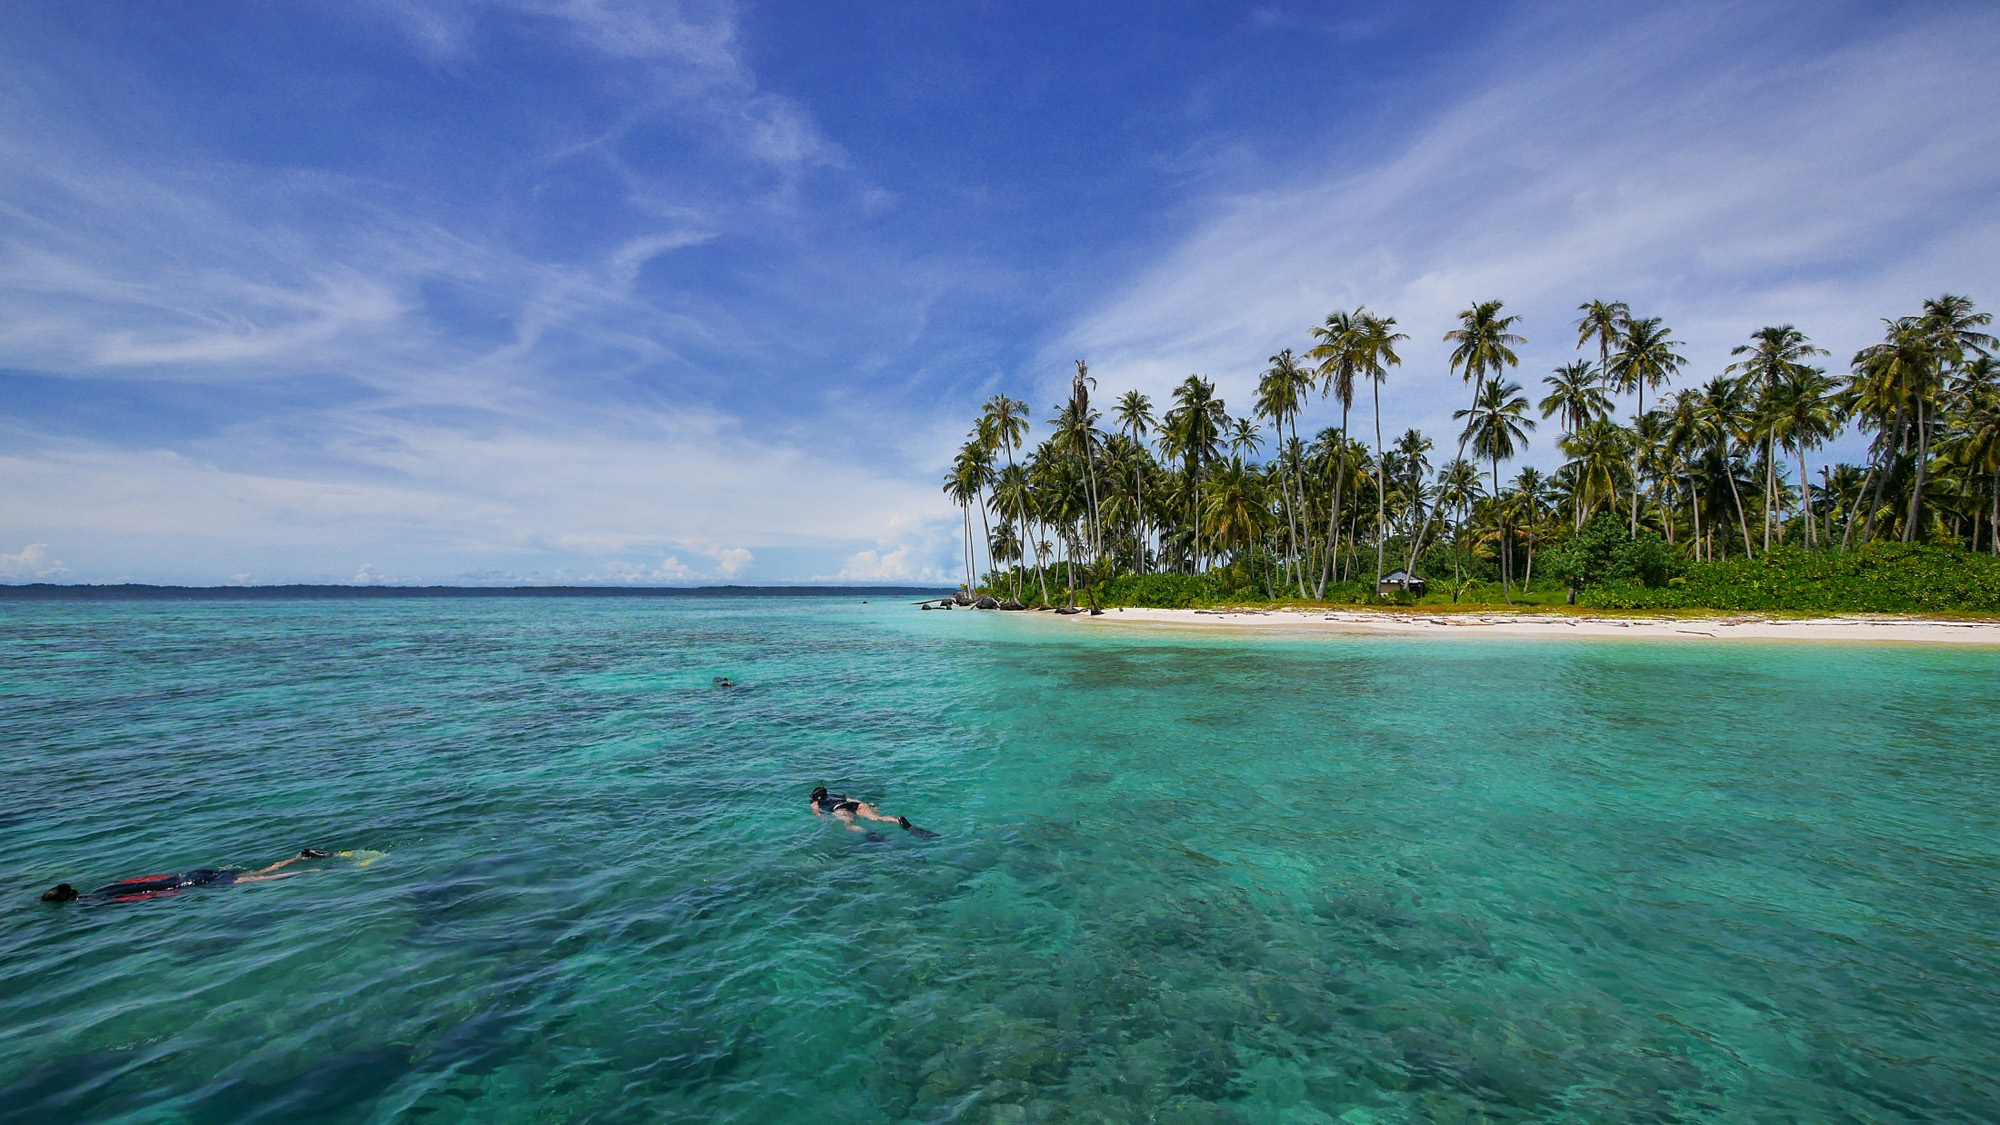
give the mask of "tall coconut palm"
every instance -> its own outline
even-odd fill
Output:
[[[1202,506],[1207,523],[1219,549],[1236,551],[1239,555],[1250,550],[1262,536],[1267,508],[1257,474],[1249,469],[1241,457],[1232,456],[1217,463],[1202,492]]]
[[[1917,530],[1929,455],[1929,437],[1935,418],[1935,400],[1942,385],[1944,366],[1948,358],[1933,327],[1917,316],[1884,321],[1886,339],[1857,353],[1852,364],[1876,396],[1891,398],[1898,403],[1898,413],[1912,421],[1917,439],[1915,469],[1902,536],[1905,543],[1913,540]]]
[[[1775,505],[1777,446],[1775,393],[1778,387],[1796,372],[1804,369],[1810,356],[1829,354],[1810,343],[1805,335],[1792,324],[1763,327],[1753,334],[1751,343],[1735,346],[1730,354],[1749,356],[1726,367],[1727,372],[1740,373],[1758,401],[1756,434],[1764,440],[1766,469],[1763,540],[1763,550],[1770,551]]]
[[[1979,381],[1970,383],[1964,388],[1958,432],[1949,452],[1953,460],[1965,469],[1968,485],[1982,472],[1988,477],[1990,505],[1988,524],[1989,551],[2000,558],[2000,387],[1983,378],[1991,372],[1992,360],[1982,356],[1977,360]],[[1970,547],[1977,550],[1977,519]]]
[[[1262,447],[1263,441],[1259,428],[1248,418],[1231,419],[1225,428],[1230,456],[1245,458],[1256,453]]]
[[[1128,434],[1135,445],[1144,448],[1147,435],[1157,426],[1149,397],[1136,390],[1130,390],[1120,397],[1114,410],[1114,415],[1121,429]],[[1135,461],[1134,482],[1139,543],[1137,572],[1146,573],[1146,547],[1148,540],[1144,511],[1142,467]]]
[[[1075,420],[1076,431],[1069,436],[1069,443],[1073,450],[1079,448],[1085,464],[1090,512],[1094,560],[1102,557],[1101,507],[1096,474],[1096,432],[1094,428],[1099,416],[1090,406],[1089,394],[1096,387],[1096,380],[1089,375],[1086,361],[1079,359],[1075,361],[1075,373],[1073,377],[1069,413]]]
[[[1663,386],[1688,361],[1671,350],[1682,342],[1670,339],[1670,332],[1658,318],[1633,319],[1628,316],[1625,320],[1617,342],[1618,352],[1611,357],[1606,373],[1608,384],[1618,393],[1637,391],[1638,401],[1635,416],[1645,414],[1644,395],[1647,388]],[[1635,446],[1633,472],[1635,487],[1633,491],[1630,531],[1636,535],[1639,504],[1637,450]]]
[[[1533,466],[1524,466],[1511,485],[1524,514],[1524,526],[1527,532],[1527,565],[1523,583],[1524,591],[1532,587],[1532,572],[1537,540],[1550,499],[1550,484],[1541,472]]]
[[[1028,431],[1027,405],[1003,393],[992,397],[985,403],[980,424],[982,434],[989,447],[1004,451],[1010,472],[1015,468],[1014,450],[1024,442]],[[1027,526],[1025,488],[1016,487],[1014,495],[1016,526],[1024,536]],[[1017,573],[1013,595],[1018,602],[1021,593]],[[1039,572],[1040,561],[1038,556],[1037,563]]]
[[[1752,416],[1752,402],[1743,381],[1725,376],[1717,376],[1700,390],[1697,411],[1712,453],[1721,463],[1738,518],[1746,555],[1754,557],[1745,514],[1731,461],[1730,443],[1746,437]]]
[[[1694,460],[1708,442],[1700,407],[1700,395],[1692,389],[1675,392],[1668,402],[1663,447],[1664,460],[1672,474],[1685,480],[1688,491],[1693,540],[1698,558],[1703,537],[1699,496],[1695,485]]]
[[[1373,392],[1378,491],[1376,580],[1379,585],[1383,572],[1383,557],[1386,544],[1386,473],[1381,471],[1382,447],[1380,405],[1380,387],[1387,377],[1389,369],[1401,364],[1395,345],[1409,337],[1394,330],[1396,323],[1395,317],[1381,317],[1358,309],[1353,339],[1355,371],[1371,380]]]
[[[966,588],[969,593],[977,587],[976,560],[970,518],[971,506],[981,502],[984,484],[990,472],[990,459],[976,439],[962,447],[944,481],[944,490],[963,510],[963,543],[967,575]],[[981,503],[982,527],[985,523],[984,507]],[[990,530],[987,535],[990,542]]]
[[[1574,493],[1570,502],[1575,526],[1580,529],[1588,515],[1602,502],[1609,500],[1614,503],[1619,477],[1627,469],[1632,442],[1629,431],[1608,419],[1595,419],[1561,441],[1558,446],[1573,466]]]
[[[1293,441],[1297,440],[1296,417],[1311,387],[1312,375],[1298,363],[1291,349],[1285,349],[1269,358],[1270,367],[1260,377],[1255,408],[1258,416],[1271,420],[1281,447],[1284,441],[1284,429],[1288,418],[1293,423]],[[1299,557],[1298,528],[1290,481],[1291,473],[1280,477],[1280,487],[1290,539],[1290,558],[1295,563]],[[1299,576],[1300,594],[1304,594],[1302,572]]]
[[[1538,404],[1542,418],[1560,415],[1564,434],[1573,434],[1590,420],[1609,416],[1613,405],[1602,387],[1601,373],[1586,360],[1578,360],[1557,368],[1541,380],[1552,389]]]
[[[1467,419],[1461,438],[1461,448],[1470,440],[1475,456],[1486,456],[1490,461],[1494,496],[1499,497],[1498,461],[1511,458],[1528,443],[1527,433],[1536,427],[1536,422],[1525,415],[1529,405],[1520,385],[1496,379],[1486,383],[1472,408],[1454,412],[1454,420]],[[1503,596],[1511,603],[1509,580],[1511,550],[1502,549],[1502,570]]]
[[[1601,378],[1609,379],[1611,350],[1622,337],[1625,325],[1630,318],[1630,310],[1625,302],[1593,300],[1577,307],[1582,316],[1574,325],[1578,330],[1577,349],[1581,350],[1594,339],[1598,344],[1600,355],[1597,371]]]
[[[1806,526],[1806,541],[1809,548],[1815,546],[1818,538],[1807,453],[1839,433],[1842,423],[1834,394],[1835,382],[1823,370],[1798,363],[1784,372],[1768,394],[1769,433],[1774,442],[1795,452],[1798,460]]]
[[[1505,303],[1497,299],[1477,303],[1459,313],[1460,327],[1444,334],[1443,341],[1456,344],[1450,358],[1450,366],[1463,380],[1474,384],[1473,409],[1477,410],[1488,376],[1498,378],[1506,369],[1519,365],[1513,346],[1525,343],[1525,338],[1510,331],[1520,317],[1500,315]],[[1429,531],[1427,523],[1412,541],[1412,549],[1407,568],[1415,570],[1415,549]],[[1469,433],[1462,433],[1455,460],[1463,458]]]
[[[1307,358],[1320,361],[1313,373],[1320,380],[1321,397],[1332,396],[1341,406],[1340,436],[1344,441],[1348,434],[1348,417],[1353,403],[1357,370],[1357,324],[1366,309],[1358,308],[1352,312],[1337,310],[1327,316],[1323,324],[1310,330],[1317,343],[1307,352]],[[1337,560],[1348,458],[1335,457],[1335,478],[1329,504],[1329,519],[1325,558],[1319,571],[1313,597],[1323,598],[1326,584]]]
[[[1202,548],[1200,487],[1204,468],[1218,458],[1228,420],[1223,400],[1215,397],[1213,383],[1198,375],[1191,375],[1173,391],[1176,405],[1166,416],[1161,438],[1169,456],[1181,460],[1184,489],[1192,506],[1194,539],[1193,546],[1195,570],[1200,571],[1203,554]]]
[[[1435,492],[1424,484],[1431,467],[1428,457],[1435,444],[1417,428],[1410,428],[1403,433],[1392,446],[1388,455],[1393,468],[1389,475],[1397,487],[1397,493],[1405,499],[1405,527],[1409,526],[1426,512],[1426,502]]]

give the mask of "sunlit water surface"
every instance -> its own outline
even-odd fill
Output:
[[[855,599],[0,604],[0,1121],[181,1122],[1568,1122],[1995,1121],[2000,1113],[2000,651],[1904,647],[1232,636],[914,608]],[[377,863],[328,862],[308,876],[127,905],[41,905],[45,886],[226,864],[258,866],[307,846],[387,852]],[[821,781],[942,833],[871,841],[810,816],[804,796]]]

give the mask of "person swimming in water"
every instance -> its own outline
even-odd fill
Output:
[[[906,816],[891,817],[883,814],[865,802],[842,795],[831,795],[825,786],[818,786],[810,794],[810,805],[816,816],[831,816],[843,822],[849,830],[863,832],[869,831],[856,822],[857,817],[872,821],[896,823],[907,832],[922,838],[934,837],[935,833],[912,825]]]
[[[235,871],[224,869],[197,869],[181,873],[153,875],[116,881],[87,893],[81,893],[68,883],[61,883],[40,896],[43,902],[62,903],[81,899],[92,902],[125,902],[173,896],[183,889],[248,883],[293,877],[305,872],[297,871],[280,873],[281,869],[305,860],[329,858],[330,852],[306,847],[297,855],[254,871]]]

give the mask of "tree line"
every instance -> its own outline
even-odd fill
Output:
[[[1543,376],[1538,400],[1515,377],[1520,321],[1497,300],[1471,304],[1447,333],[1450,369],[1470,388],[1451,457],[1415,427],[1385,442],[1380,390],[1402,364],[1397,319],[1360,308],[1332,312],[1300,344],[1269,356],[1248,409],[1233,415],[1206,376],[1188,375],[1159,409],[1145,393],[1126,391],[1100,412],[1087,363],[1077,360],[1069,394],[1031,447],[1029,405],[1002,393],[987,400],[944,480],[944,491],[961,507],[966,585],[1020,599],[1074,591],[1117,574],[1196,573],[1227,566],[1273,596],[1325,599],[1329,587],[1401,567],[1435,580],[1493,575],[1505,597],[1533,583],[1536,552],[1561,543],[1596,515],[1614,513],[1632,535],[1654,534],[1688,559],[1752,558],[1784,546],[1842,553],[1876,540],[1947,543],[2000,555],[2000,383],[1990,316],[1961,295],[1925,300],[1917,314],[1883,320],[1883,339],[1857,352],[1841,376],[1815,361],[1828,355],[1791,324],[1756,330],[1721,372],[1677,387],[1689,364],[1661,318],[1636,316],[1623,301],[1586,301],[1574,326],[1578,358]],[[1564,463],[1550,474],[1527,465],[1503,480],[1501,468],[1524,452],[1541,422],[1553,422]],[[1852,426],[1870,439],[1862,464],[1816,462],[1817,452]],[[1338,407],[1340,423],[1305,436],[1297,420],[1315,398]],[[1349,430],[1364,385],[1372,426],[1358,437]]]

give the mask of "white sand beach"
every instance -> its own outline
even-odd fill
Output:
[[[1059,619],[1084,627],[1128,626],[1298,630],[1314,632],[1417,635],[1606,638],[1652,638],[1698,642],[1714,640],[1792,640],[1822,642],[1913,643],[2000,645],[2000,621],[1955,621],[1876,615],[1819,618],[1787,618],[1748,614],[1698,618],[1588,616],[1548,613],[1303,610],[1110,608],[1097,618],[1084,613]]]

